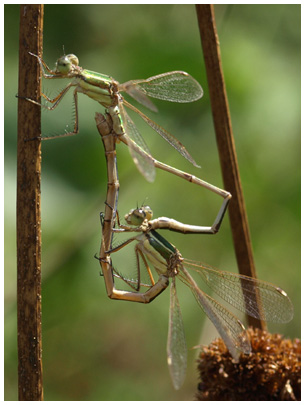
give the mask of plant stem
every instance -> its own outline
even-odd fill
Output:
[[[238,164],[227,98],[224,78],[222,68],[219,43],[216,26],[213,5],[205,4],[196,5],[198,20],[204,57],[205,61],[212,111],[216,136],[221,164],[224,187],[233,195],[229,207],[229,214],[237,262],[240,274],[256,278],[256,274],[253,255],[248,222],[243,194],[240,177]],[[264,322],[248,316],[248,324],[254,327],[265,328]],[[258,296],[255,305],[260,309]]]
[[[42,370],[41,311],[41,241],[40,190],[41,158],[41,142],[39,138],[41,134],[40,107],[20,98],[18,102],[18,129],[17,152],[17,289],[18,357],[18,382],[19,400],[43,400]],[[42,47],[43,5],[20,5],[19,80],[18,93],[19,97],[28,97],[40,101],[41,88],[40,83],[41,72],[37,60],[27,53],[30,51],[36,54],[41,54]]]

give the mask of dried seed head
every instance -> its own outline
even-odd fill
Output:
[[[198,385],[197,399],[206,401],[221,400],[232,401],[293,400],[300,400],[301,394],[301,345],[299,339],[292,340],[284,339],[280,334],[271,334],[265,331],[249,328],[248,333],[252,348],[252,352],[246,355],[241,354],[239,363],[234,362],[222,340],[218,339],[207,347],[203,347],[198,362],[198,368],[201,381]]]

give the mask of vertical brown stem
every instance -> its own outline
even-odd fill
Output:
[[[41,143],[39,139],[41,135],[40,107],[20,98],[18,102],[17,188],[17,299],[18,331],[18,378],[19,400],[43,400],[42,367],[41,316],[41,249],[40,184],[41,162]],[[40,69],[36,59],[27,53],[30,51],[36,54],[41,54],[42,48],[43,5],[20,5],[19,82],[18,93],[19,97],[30,97],[40,102]]]
[[[229,191],[232,195],[232,199],[229,207],[229,214],[234,243],[236,257],[240,274],[256,278],[256,274],[246,211],[240,178],[238,165],[228,104],[224,79],[222,70],[219,43],[217,33],[213,5],[204,4],[196,5],[198,20],[205,63],[215,130],[220,158],[223,178],[225,189]],[[265,327],[263,322],[248,316],[249,324],[252,326],[261,328]],[[259,296],[256,303],[259,309]]]

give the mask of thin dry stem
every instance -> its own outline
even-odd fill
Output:
[[[41,160],[41,141],[36,138],[41,136],[40,113],[40,107],[19,98],[18,105],[17,176],[17,302],[18,328],[18,380],[19,400],[43,400],[41,342],[41,244],[40,225],[41,221],[40,210],[40,182]],[[19,84],[18,93],[21,98],[25,96],[40,100],[40,70],[36,60],[29,55],[29,51],[41,55],[42,41],[43,5],[20,5],[20,42],[19,65]]]

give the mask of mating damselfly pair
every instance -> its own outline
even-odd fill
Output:
[[[185,267],[191,268],[217,293],[231,304],[255,317],[284,323],[291,319],[293,312],[291,302],[284,291],[270,284],[235,274],[225,273],[206,265],[184,259],[177,249],[155,230],[160,229],[168,229],[177,232],[211,234],[218,231],[231,197],[230,193],[220,189],[190,174],[181,171],[158,161],[152,157],[146,144],[124,107],[130,108],[193,164],[197,166],[195,161],[180,142],[165,130],[124,99],[120,92],[125,92],[143,105],[154,111],[157,110],[148,97],[152,97],[175,102],[192,102],[200,98],[203,93],[200,85],[187,73],[180,71],[169,72],[143,80],[135,80],[120,84],[109,76],[80,68],[76,55],[68,54],[58,59],[55,70],[51,70],[41,58],[35,55],[42,68],[43,76],[48,79],[68,78],[73,80],[53,100],[44,95],[44,99],[52,105],[43,107],[52,110],[57,107],[70,88],[74,88],[75,121],[73,130],[61,136],[75,135],[78,131],[78,93],[83,93],[100,103],[107,111],[110,128],[99,129],[103,139],[108,170],[108,186],[103,225],[103,239],[99,258],[103,271],[108,295],[112,298],[140,302],[149,302],[164,290],[172,279],[169,329],[167,350],[169,367],[175,388],[179,388],[184,380],[186,364],[186,346],[182,324],[181,313],[176,291],[176,277],[190,288],[201,308],[213,322],[234,358],[238,358],[238,351],[249,353],[251,349],[245,330],[241,322],[223,306],[202,291]],[[123,226],[119,224],[117,210],[119,184],[116,163],[115,148],[118,141],[126,143],[137,167],[148,181],[153,181],[155,176],[155,167],[162,169],[212,191],[224,198],[223,203],[212,226],[187,225],[172,219],[162,217],[152,220],[152,213],[148,207],[132,210],[126,218],[128,225]],[[111,255],[131,242],[136,242],[137,276],[133,279],[126,278],[122,271],[118,271],[112,267]],[[135,236],[119,246],[112,247],[112,237],[115,232],[135,232]],[[115,289],[115,279],[120,279],[128,285],[132,291]],[[141,262],[149,276],[150,283],[143,283],[140,268]],[[155,282],[150,263],[158,275],[158,280]],[[98,128],[104,121],[97,116]]]

